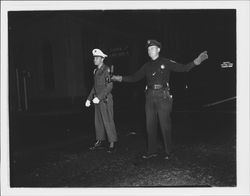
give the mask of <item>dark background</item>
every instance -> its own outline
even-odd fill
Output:
[[[170,81],[171,90],[174,97],[173,117],[175,112],[201,110],[206,112],[212,110],[219,110],[230,112],[236,112],[236,99],[211,107],[204,107],[204,105],[236,96],[236,10],[219,10],[115,10],[63,11],[12,11],[8,13],[9,43],[9,100],[10,122],[10,145],[11,155],[17,152],[33,148],[38,145],[46,145],[76,137],[89,134],[94,138],[93,108],[85,108],[84,103],[93,84],[93,64],[92,49],[99,48],[110,56],[104,62],[109,65],[114,65],[115,74],[128,75],[135,72],[148,60],[145,44],[148,39],[156,39],[162,43],[161,55],[181,63],[188,63],[193,60],[204,50],[208,50],[209,58],[203,64],[186,73],[172,73]],[[145,80],[133,84],[123,83],[115,83],[113,91],[115,119],[118,128],[128,126],[130,130],[139,129],[143,130],[145,125],[144,96]],[[235,65],[231,68],[223,69],[219,65],[224,61],[230,61]],[[179,134],[185,135],[188,133],[179,131]],[[194,118],[190,123],[197,122]]]

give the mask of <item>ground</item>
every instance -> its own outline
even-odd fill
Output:
[[[89,131],[73,133],[68,133],[73,131],[65,130],[65,137],[59,136],[46,144],[38,144],[22,145],[22,150],[13,150],[11,158],[11,186],[14,187],[160,187],[236,187],[236,142],[235,113],[207,111],[205,112],[177,112],[173,113],[173,137],[174,149],[173,154],[170,160],[164,160],[160,149],[157,157],[148,160],[144,160],[140,157],[146,149],[146,138],[145,129],[141,122],[137,123],[132,121],[129,123],[125,121],[116,123],[119,136],[119,141],[116,152],[111,154],[107,153],[105,149],[94,151],[87,150],[94,140],[94,135],[93,130]],[[52,122],[63,123],[67,119],[71,121],[75,120],[72,127],[73,130],[80,126],[74,123],[77,121],[76,115],[67,115],[63,117],[58,117]],[[67,122],[70,128],[71,123]],[[79,119],[83,117],[78,115]],[[65,124],[60,127],[65,127]]]

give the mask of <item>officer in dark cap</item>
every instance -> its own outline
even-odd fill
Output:
[[[98,67],[94,71],[94,85],[86,101],[85,106],[88,107],[91,105],[91,100],[95,106],[95,121],[96,141],[94,145],[89,149],[92,150],[99,149],[105,147],[106,135],[109,143],[108,152],[115,152],[115,142],[117,142],[117,134],[114,122],[113,115],[113,100],[111,92],[113,87],[113,84],[110,78],[111,77],[110,68],[103,62],[107,55],[103,53],[100,49],[95,49],[92,51],[94,59],[94,64]]]
[[[171,147],[171,120],[170,115],[172,108],[172,104],[173,100],[172,96],[169,91],[169,80],[171,71],[180,72],[186,72],[190,70],[194,67],[201,64],[205,60],[208,58],[207,51],[202,52],[195,60],[185,65],[176,62],[166,58],[160,57],[159,54],[162,47],[161,43],[156,40],[148,40],[146,45],[148,52],[148,54],[151,60],[143,65],[137,72],[129,76],[113,76],[112,79],[113,81],[126,82],[135,82],[145,77],[147,81],[146,92],[146,103],[145,107],[146,113],[146,122],[148,141],[148,146],[147,153],[142,156],[142,158],[147,159],[157,156],[157,124],[159,119],[160,125],[164,143],[165,153],[165,159],[169,159],[172,150]]]

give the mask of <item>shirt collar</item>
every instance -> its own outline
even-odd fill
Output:
[[[152,62],[155,62],[159,60],[160,58],[160,56],[158,56],[155,60],[151,59]]]

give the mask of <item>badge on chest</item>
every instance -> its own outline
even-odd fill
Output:
[[[166,68],[164,64],[160,65],[160,66],[157,70],[152,73],[152,77],[153,76],[157,75],[158,74],[156,73],[161,74],[164,72],[165,68]]]

